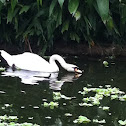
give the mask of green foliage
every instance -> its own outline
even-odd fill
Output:
[[[0,126],[38,126],[40,125],[24,122],[26,123],[17,123],[18,119],[18,117],[16,116],[11,116],[3,115],[5,116],[0,116]]]
[[[126,28],[125,30],[126,22],[126,5],[125,1],[121,1],[115,0],[111,1],[107,0],[90,0],[86,1],[86,0],[82,1],[78,0],[54,0],[50,1],[46,0],[26,1],[11,0],[11,1],[0,0],[0,37],[1,35],[0,42],[8,42],[14,44],[23,49],[24,42],[28,39],[31,45],[38,47],[41,51],[42,54],[44,54],[46,50],[52,48],[54,40],[64,39],[66,41],[75,41],[79,42],[84,41],[88,42],[89,46],[93,46],[96,42],[100,41],[103,42],[107,42],[103,40],[105,40],[113,42],[124,43],[126,39]]]

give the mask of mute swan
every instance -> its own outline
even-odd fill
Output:
[[[7,62],[10,67],[14,67],[13,66],[17,68],[31,71],[35,71],[48,72],[58,72],[59,70],[59,69],[55,61],[57,60],[61,65],[63,68],[70,72],[82,73],[82,71],[78,69],[79,68],[75,65],[66,63],[64,59],[60,56],[56,54],[51,56],[49,62],[48,62],[44,59],[38,55],[33,53],[26,52],[22,54],[15,55],[11,55],[4,51],[5,50],[1,50],[0,49],[1,55]]]

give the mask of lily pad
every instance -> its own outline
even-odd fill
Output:
[[[94,119],[93,120],[94,123],[98,123],[102,124],[106,123],[105,119],[102,120]]]
[[[70,113],[65,113],[65,116],[70,117],[73,115]]]
[[[76,119],[72,122],[80,124],[81,123],[87,123],[91,122],[91,120],[84,116],[79,116],[78,119]]]
[[[109,64],[107,61],[103,61],[103,65],[106,67],[108,67],[108,63]]]
[[[123,120],[120,120],[118,121],[120,125],[126,125],[126,120],[122,121]]]
[[[5,71],[6,68],[2,67],[0,67],[0,71]]]
[[[50,103],[44,102],[43,106],[46,107],[50,107],[50,109],[54,109],[54,107],[58,107],[59,104],[57,103],[59,102],[55,102],[51,101]]]

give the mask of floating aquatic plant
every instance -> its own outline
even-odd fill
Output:
[[[94,123],[98,123],[102,124],[106,123],[105,119],[102,120],[94,119],[93,120]]]
[[[65,116],[70,117],[73,115],[70,113],[65,113]]]
[[[103,110],[107,111],[111,108],[107,106],[103,106],[102,108]]]
[[[120,96],[119,99],[121,101],[126,101],[126,95],[122,95],[124,96]]]
[[[109,111],[110,107],[106,106],[100,107],[102,106],[98,107],[102,109],[105,111]]]
[[[61,93],[59,92],[53,92],[53,98],[54,100],[58,100],[61,99]]]
[[[90,104],[86,103],[79,103],[80,106],[85,106],[89,107],[93,106],[93,105],[89,103]]]
[[[11,121],[17,121],[18,119],[18,117],[16,116],[11,116],[3,115],[5,116],[0,116],[0,121],[8,121],[6,120]]]
[[[107,61],[103,61],[103,65],[106,67],[108,67],[108,63],[109,64]]]
[[[57,103],[59,102],[55,102],[51,101],[50,103],[44,102],[43,106],[46,107],[50,107],[50,109],[54,109],[54,107],[58,107],[59,104]]]
[[[0,126],[38,126],[40,125],[24,122],[26,123],[17,123],[18,119],[18,117],[16,116],[11,116],[3,115],[5,116],[0,116]]]
[[[83,123],[87,123],[91,122],[91,120],[84,116],[79,116],[78,119],[76,119],[72,122],[80,124]]]
[[[120,125],[126,125],[126,120],[122,121],[123,120],[120,120],[118,121]]]
[[[118,99],[118,95],[117,94],[115,95],[111,95],[111,100],[116,99]]]
[[[1,121],[0,126],[40,126],[40,125],[29,123],[18,123],[12,122],[8,123],[4,122],[2,122]]]
[[[105,86],[108,88],[89,88],[85,87],[84,86],[83,91],[79,91],[80,94],[84,95],[83,101],[85,102],[83,103],[79,103],[80,106],[89,106],[96,105],[100,105],[100,100],[101,100],[105,97],[111,97],[112,101],[114,99],[118,99],[122,101],[126,101],[126,95],[122,95],[125,94],[123,91],[121,91],[117,88],[116,87],[112,88],[109,86]],[[93,92],[95,93],[94,97],[85,97],[89,92]],[[106,109],[110,109],[108,108],[104,108],[106,107],[102,108],[105,110]]]
[[[2,67],[0,67],[0,71],[5,71],[6,68]]]
[[[59,92],[53,92],[53,98],[55,101],[58,100],[62,99],[62,98],[66,100],[70,100],[75,97],[68,97],[64,95],[63,95]]]

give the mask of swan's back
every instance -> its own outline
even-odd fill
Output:
[[[13,57],[12,55],[14,63],[16,66],[17,67],[21,69],[29,70],[34,71],[47,71],[47,70],[49,67],[49,63],[44,59],[38,55],[32,53],[26,52],[25,53],[17,55],[13,55]]]
[[[49,66],[50,68],[50,66],[48,62],[44,59],[38,55],[33,53],[26,52],[22,54],[15,55],[11,55],[4,51],[5,50],[0,50],[1,54],[2,57],[7,61],[8,65],[12,67],[14,63],[14,65],[18,68],[32,71],[41,71],[46,72],[44,71],[48,72],[48,68],[50,70]]]

